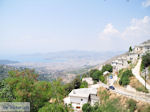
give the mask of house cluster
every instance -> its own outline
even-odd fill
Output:
[[[129,52],[125,55],[121,57],[117,58],[117,59],[112,61],[111,64],[113,67],[114,71],[118,71],[123,68],[127,68],[129,66],[129,62],[135,63],[138,58],[139,58],[147,52],[150,52],[150,40],[147,41],[139,45],[134,47],[133,51]]]
[[[85,81],[89,84],[87,85],[92,87],[91,88],[85,88],[75,89],[70,92],[68,96],[69,97],[64,98],[64,103],[68,105],[71,104],[75,112],[79,112],[82,111],[82,106],[86,103],[91,103],[89,104],[94,105],[97,101],[98,103],[100,102],[98,97],[97,94],[97,89],[99,88],[95,87],[93,87],[92,88],[93,82],[92,78],[85,78],[81,81]],[[138,46],[135,46],[135,47],[132,51],[127,53],[127,54],[124,55],[119,57],[111,62],[111,66],[112,65],[114,70],[112,71],[118,71],[123,68],[127,68],[128,67],[130,63],[135,63],[137,59],[141,57],[141,56],[147,52],[150,52],[150,40],[147,41],[143,43]],[[103,73],[104,76],[110,73],[107,71]],[[103,65],[102,64],[99,68],[99,70],[101,70]],[[113,81],[117,80],[117,75],[116,78],[113,78],[115,79],[111,81]],[[110,85],[111,85],[114,83],[112,82]]]
[[[135,53],[139,55],[140,56],[141,56],[147,52],[150,52],[150,40],[146,41],[142,43],[139,45],[135,46],[135,47],[133,51]]]
[[[64,103],[68,105],[71,104],[73,108],[74,111],[76,112],[80,112],[82,110],[82,106],[86,103],[91,103],[89,104],[93,105],[97,102],[99,102],[99,99],[97,95],[97,89],[95,88],[79,88],[81,89],[76,89],[72,90],[69,94],[69,96],[64,99]]]

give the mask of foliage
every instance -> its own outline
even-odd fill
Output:
[[[144,93],[149,93],[149,91],[144,87],[140,87],[136,88],[137,91],[146,92]]]
[[[119,81],[119,84],[124,86],[129,84],[130,82],[129,77],[133,76],[132,71],[131,70],[127,70],[123,72],[121,77]]]
[[[15,68],[4,65],[0,65],[0,80],[2,80],[8,77],[9,76],[8,71],[13,70]]]
[[[120,69],[119,72],[118,77],[121,78],[122,76],[122,72],[123,74],[124,69]]]
[[[99,91],[99,96],[101,100],[102,105],[103,104],[109,99],[109,95],[107,91],[105,90],[101,90],[103,91]]]
[[[125,112],[125,110],[122,106],[119,101],[119,99],[115,98],[113,99],[111,99],[104,104],[100,106],[102,107],[101,108],[102,112]]]
[[[146,54],[142,56],[142,60],[141,69],[143,69],[149,66],[150,66],[150,53],[146,53]]]
[[[73,89],[77,89],[80,88],[82,82],[80,78],[80,76],[77,76],[73,81],[65,85],[64,90],[65,88],[66,94],[66,95],[72,91]]]
[[[52,103],[54,104],[47,103],[47,105],[46,103],[44,107],[43,105],[42,109],[41,107],[38,112],[69,112],[69,111],[68,107],[62,104],[58,104]]]
[[[91,70],[90,73],[89,71],[90,75],[94,81],[99,81],[100,76],[104,74],[101,73],[103,72],[96,69],[93,69],[95,70]]]
[[[104,103],[106,104],[100,104],[102,105],[96,104],[93,106],[91,106],[91,105],[87,103],[83,105],[82,110],[84,112],[125,112],[124,108],[122,108],[119,102],[119,99],[112,99],[106,102]]]
[[[130,111],[130,112],[134,112],[136,110],[137,106],[136,105],[136,101],[135,101],[131,99],[127,101],[128,107]]]
[[[65,95],[65,90],[63,85],[61,82],[61,80],[57,80],[52,82],[38,81],[37,79],[38,75],[33,71],[35,70],[31,70],[25,69],[27,70],[19,71],[10,71],[9,74],[10,74],[9,77],[2,81],[1,80],[0,87],[0,101],[13,102],[30,102],[31,110],[33,112],[37,112],[40,108],[44,106],[46,102],[49,102],[49,100],[54,99],[56,104],[61,104]],[[64,112],[66,112],[65,110]]]
[[[105,79],[103,75],[100,75],[99,80],[100,78],[100,81],[104,83],[105,81]]]
[[[129,48],[129,52],[132,52],[133,50],[131,46]]]
[[[127,61],[129,65],[131,62],[131,61]]]
[[[74,89],[76,89],[80,88],[81,82],[80,76],[78,76],[72,81],[73,87],[74,85]]]
[[[87,103],[83,105],[82,110],[84,112],[92,112],[92,106],[88,103]]]
[[[6,83],[3,79],[0,83],[0,102],[2,100],[4,102],[9,102],[14,100],[15,98],[15,97],[12,90],[8,84],[6,84]]]
[[[140,112],[150,112],[150,106],[145,107],[147,108],[143,108],[145,109]]]
[[[110,64],[107,64],[102,67],[102,72],[109,71],[107,72],[112,72],[113,68]]]
[[[83,81],[80,86],[80,88],[87,88],[88,87],[88,83],[85,81]]]

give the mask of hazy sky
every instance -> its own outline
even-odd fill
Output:
[[[38,52],[43,53],[56,51],[73,50],[78,50],[101,51],[118,51],[127,50],[130,45],[134,45],[144,41],[145,40],[150,39],[150,0],[93,0],[0,0],[0,55],[25,54],[35,53]]]

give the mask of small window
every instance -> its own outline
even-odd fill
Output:
[[[83,99],[80,100],[83,101]]]
[[[75,107],[78,109],[80,109],[80,106]]]

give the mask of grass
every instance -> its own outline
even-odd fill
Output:
[[[131,77],[130,80],[130,85],[138,91],[148,93],[150,92],[146,89],[145,88],[135,77]]]

